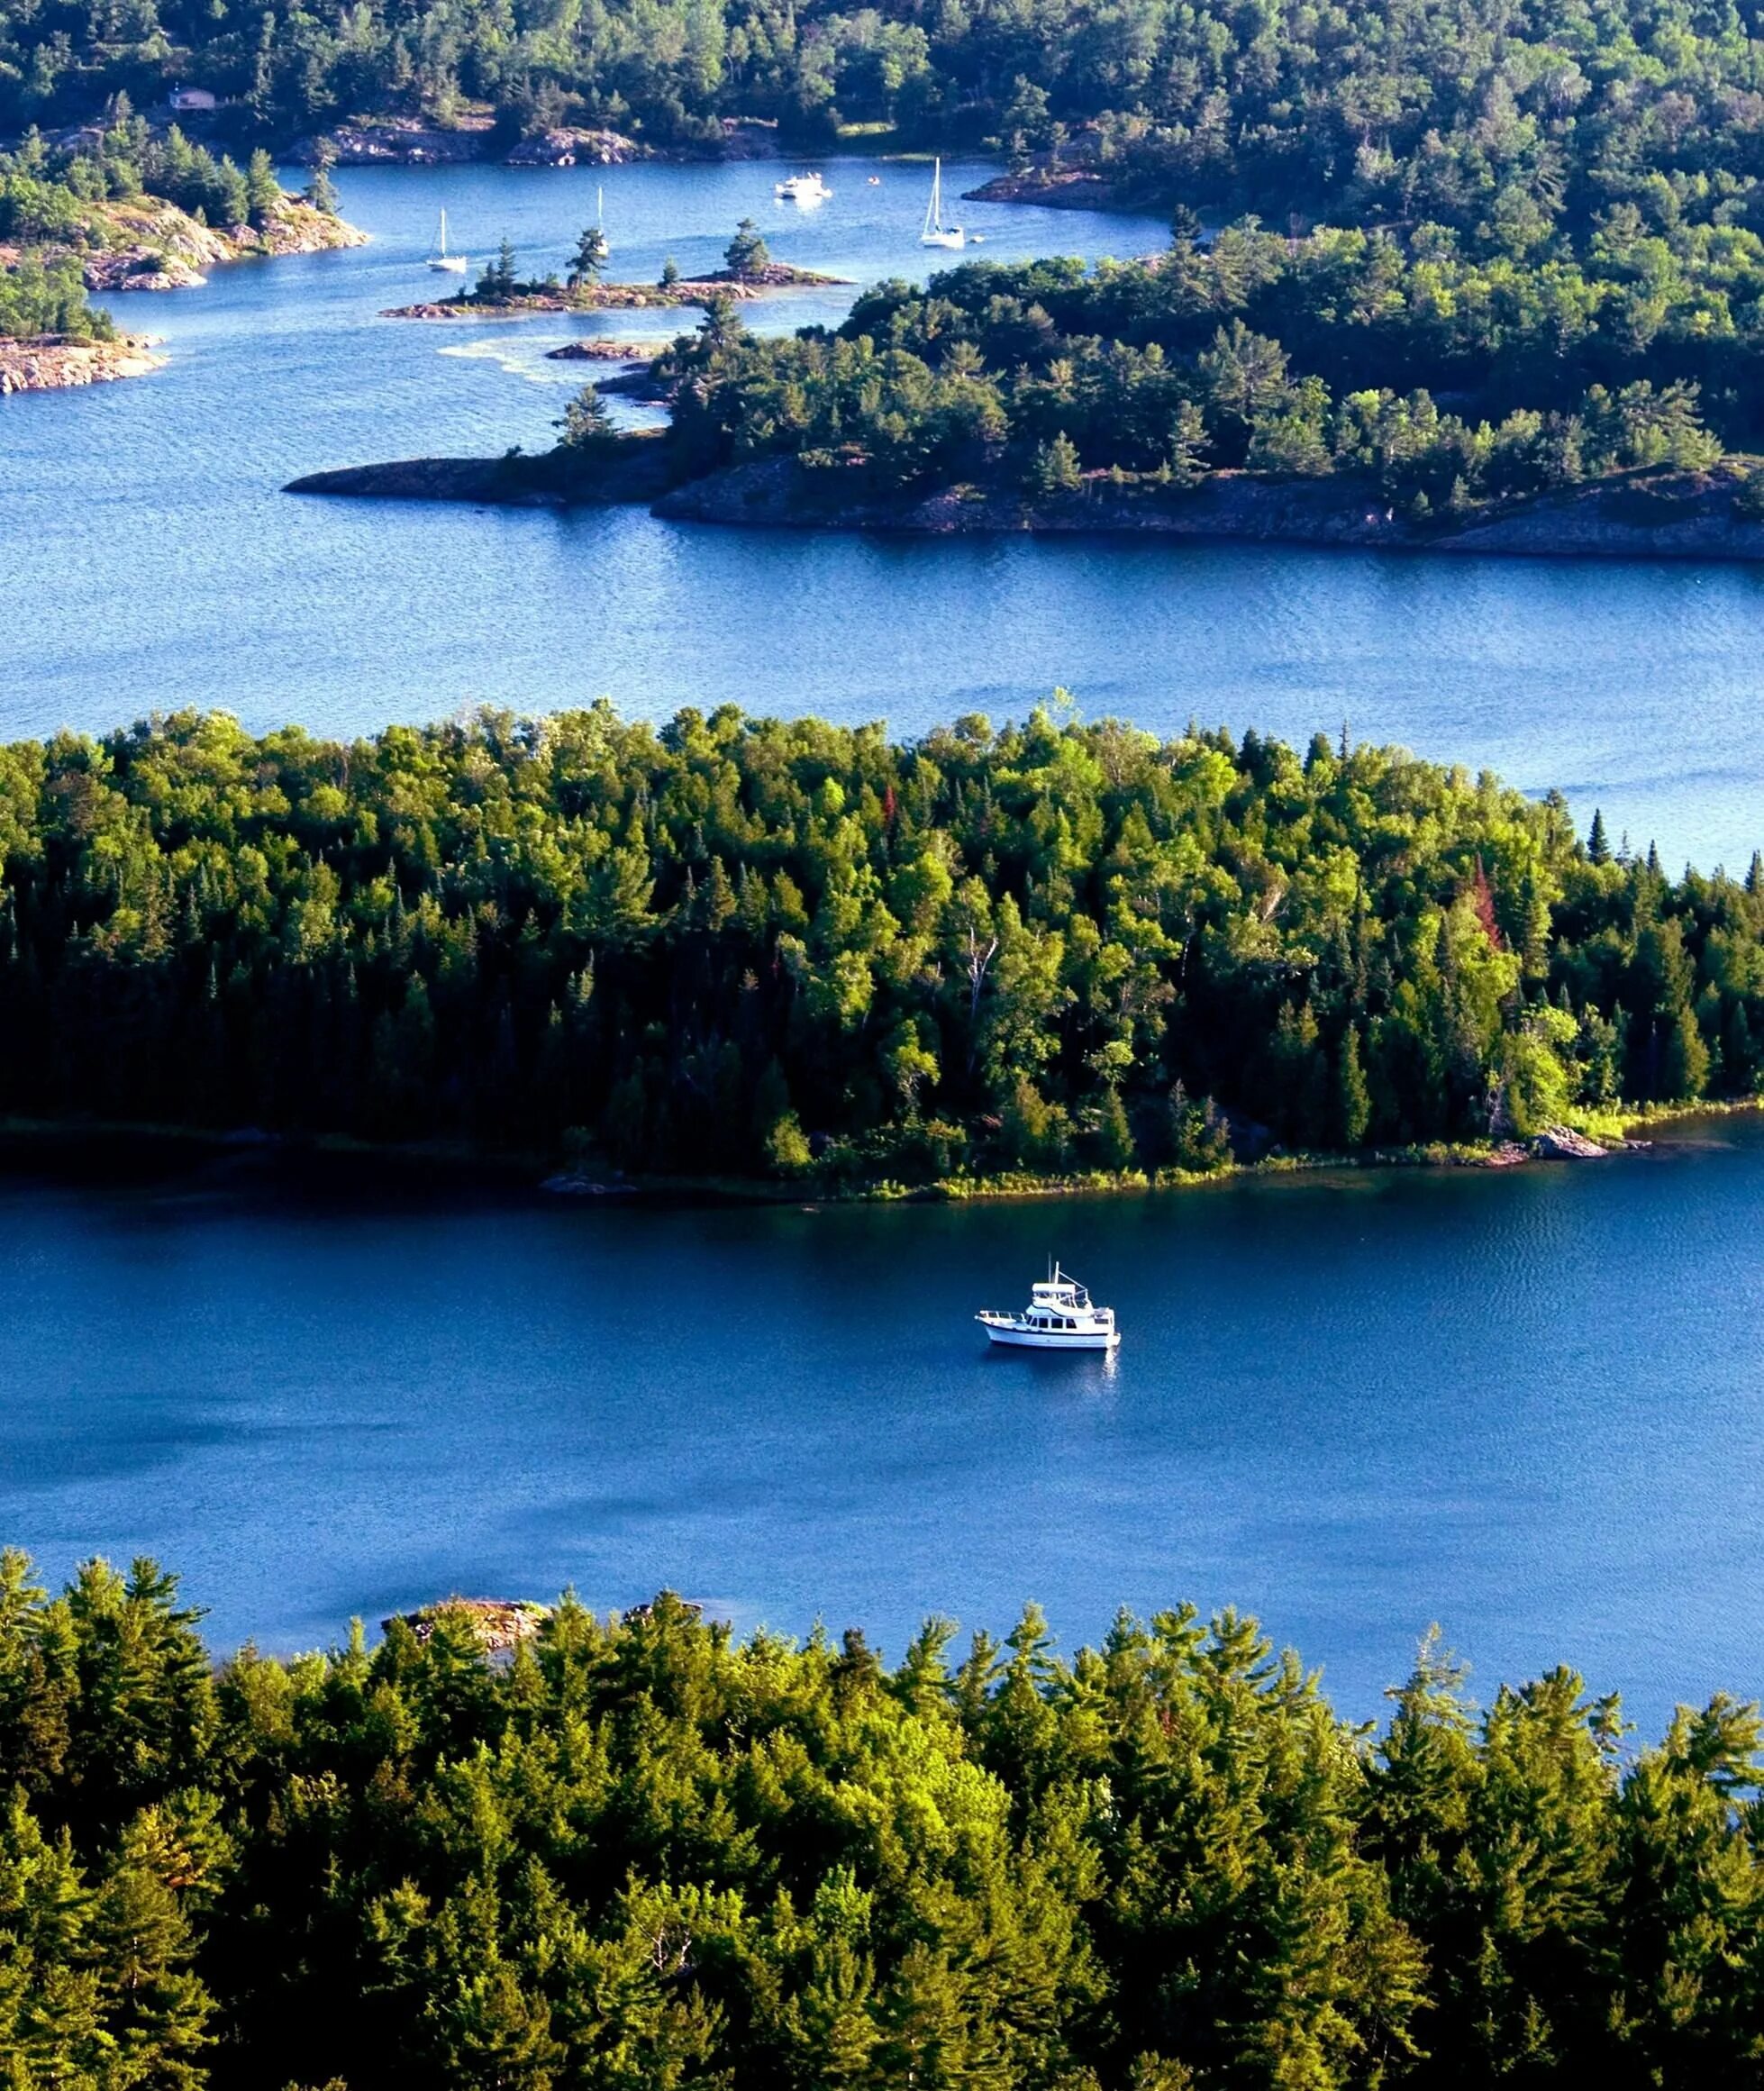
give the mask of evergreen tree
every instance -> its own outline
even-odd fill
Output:
[[[730,275],[738,282],[747,282],[760,275],[769,264],[769,250],[751,218],[743,217],[725,250],[725,265]]]
[[[618,441],[618,432],[604,399],[592,384],[585,385],[567,405],[563,416],[553,424],[560,432],[559,448],[568,451],[579,452],[601,450]]]
[[[332,216],[339,215],[340,201],[330,171],[335,161],[335,149],[328,140],[322,140],[314,158],[313,173],[302,195],[302,199],[316,210]]]
[[[1352,1150],[1364,1142],[1371,1116],[1371,1096],[1361,1066],[1358,1035],[1350,1024],[1343,1033],[1338,1050],[1336,1068],[1335,1136],[1340,1146]]]
[[[249,215],[252,224],[261,229],[282,199],[283,193],[276,177],[274,166],[268,152],[260,148],[251,154],[245,178]]]
[[[1057,432],[1050,441],[1037,447],[1029,476],[1030,490],[1046,498],[1077,491],[1084,482],[1078,451],[1069,436],[1063,430]]]
[[[596,281],[604,272],[608,262],[610,250],[604,232],[598,223],[586,227],[579,235],[567,279],[571,289]]]

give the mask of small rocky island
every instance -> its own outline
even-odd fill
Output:
[[[597,223],[582,231],[567,277],[521,278],[514,250],[505,239],[496,259],[485,267],[476,284],[446,298],[384,310],[381,317],[421,321],[477,321],[615,310],[682,307],[749,302],[782,290],[850,287],[844,280],[774,259],[752,220],[743,218],[725,251],[725,268],[701,277],[685,278],[670,264],[655,284],[609,282],[603,277],[610,250]]]

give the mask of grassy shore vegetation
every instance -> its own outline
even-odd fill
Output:
[[[791,454],[805,467],[805,491],[836,500],[950,486],[1013,487],[1041,502],[1078,499],[1087,485],[1179,495],[1221,468],[1287,479],[1344,476],[1344,495],[1440,521],[1635,468],[1669,464],[1695,469],[1764,444],[1764,241],[1745,231],[1673,245],[1627,205],[1614,214],[1586,259],[1536,266],[1476,255],[1442,226],[1423,227],[1412,236],[1326,230],[1296,241],[1239,224],[1203,248],[1183,231],[1167,253],[1141,264],[968,263],[917,286],[890,281],[866,292],[841,327],[758,339],[721,314],[660,359],[656,373],[676,391],[671,441],[680,478],[759,456]],[[1741,513],[1764,513],[1764,477],[1739,481]]]
[[[1303,756],[1259,736],[1195,730],[1174,741],[1044,711],[999,732],[973,717],[902,747],[879,730],[684,712],[658,732],[601,705],[539,721],[494,712],[342,746],[290,729],[256,740],[224,714],[175,714],[95,741],[68,734],[0,750],[0,1112],[562,1149],[632,1170],[814,1177],[831,1187],[993,1173],[1218,1168],[1236,1144],[1347,1149],[1527,1133],[1583,1109],[1754,1095],[1764,1069],[1764,870],[1674,877],[1594,826],[1579,841],[1566,808],[1384,748],[1314,742]]]
[[[490,1668],[463,1613],[284,1664],[247,1650],[214,1668],[172,1578],[144,1560],[126,1577],[95,1561],[50,1602],[15,1552],[0,1572],[0,2043],[9,2091],[256,2091],[294,2084],[365,2091],[832,2091],[918,2086],[935,2091],[1471,2091],[1501,2084],[1633,2086],[1755,2084],[1764,2004],[1764,1882],[1757,1712],[1720,1696],[1638,1747],[1617,1706],[1560,1668],[1477,1709],[1460,1671],[1431,1639],[1377,1734],[1338,1719],[1308,1674],[1239,1615],[1119,1617],[1101,1645],[1062,1660],[1033,1606],[1002,1645],[982,1633],[952,1662],[950,1623],[932,1620],[890,1669],[858,1631],[799,1645],[762,1632],[742,1644],[675,1598],[603,1621],[567,1598],[505,1668]]]

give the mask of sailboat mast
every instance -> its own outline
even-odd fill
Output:
[[[447,255],[447,225],[445,210],[443,206],[440,211],[439,250],[440,257],[444,259]]]

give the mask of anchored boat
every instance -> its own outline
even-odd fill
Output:
[[[1095,1305],[1085,1286],[1064,1273],[1055,1262],[1047,1281],[1032,1285],[1030,1306],[1016,1314],[984,1310],[974,1317],[985,1326],[991,1343],[1016,1347],[1083,1350],[1113,1350],[1120,1341],[1114,1309]]]
[[[427,266],[432,271],[460,275],[468,273],[468,259],[462,255],[450,253],[447,245],[447,219],[444,208],[441,210],[437,242],[427,259]]]
[[[810,172],[789,177],[775,184],[775,197],[780,201],[793,202],[802,206],[813,206],[826,201],[832,195],[818,172]]]
[[[934,159],[933,183],[922,232],[922,245],[959,250],[965,244],[965,232],[960,226],[944,226],[941,217],[941,158]]]

